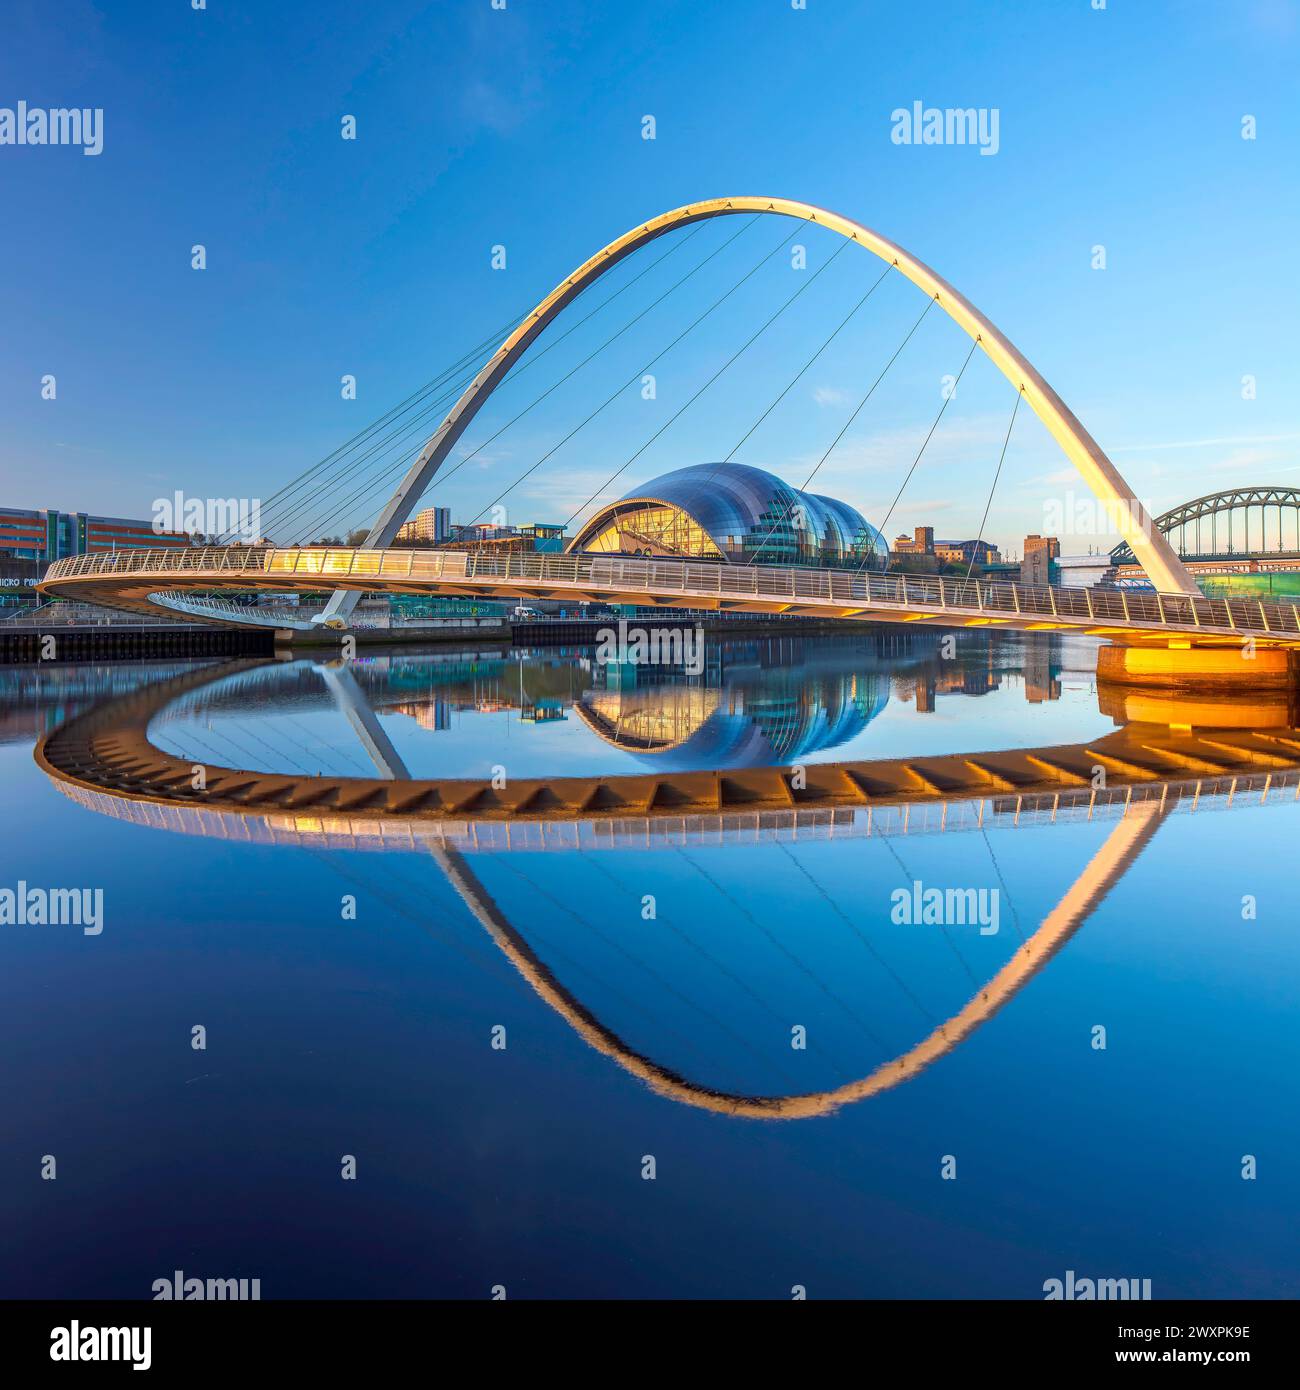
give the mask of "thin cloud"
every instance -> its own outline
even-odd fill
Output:
[[[1283,434],[1279,435],[1222,437],[1191,440],[1159,442],[1139,445],[1115,446],[1110,453],[1131,453],[1233,446],[1274,444],[1300,441],[1300,434]]]

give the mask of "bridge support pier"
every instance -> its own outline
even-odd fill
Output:
[[[1300,682],[1300,653],[1283,647],[1213,646],[1172,642],[1166,645],[1141,645],[1111,644],[1099,650],[1097,676],[1099,682],[1170,690],[1237,691],[1289,690]]]

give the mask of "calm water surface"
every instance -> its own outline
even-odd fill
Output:
[[[689,833],[446,852],[435,838],[377,849],[282,817],[278,836],[259,815],[173,830],[146,825],[136,803],[78,804],[36,767],[34,741],[80,711],[190,669],[178,663],[0,669],[0,802],[6,816],[1,884],[103,887],[105,929],[0,926],[2,1295],[144,1297],[162,1276],[259,1277],[264,1297],[321,1296],[617,1296],[905,1296],[1038,1298],[1051,1277],[1150,1277],[1155,1297],[1296,1296],[1298,933],[1294,866],[1300,811],[1291,798],[1218,800],[1152,820],[1108,893],[1008,999],[922,1066],[889,1067],[963,1011],[1043,925],[1122,825],[1118,816],[919,818],[902,833]],[[850,638],[710,639],[702,674],[597,665],[591,652],[428,651],[364,657],[333,683],[312,661],[210,669],[213,679],[154,715],[150,738],[193,763],[314,775],[377,775],[345,692],[376,718],[400,770],[413,777],[526,777],[702,771],[1085,744],[1134,712],[1095,685],[1095,648],[1054,639],[964,638],[946,654],[937,635],[862,632]],[[894,923],[890,895],[915,882],[996,892],[998,929]],[[780,1097],[825,1095],[875,1075],[872,1094],[777,1119],[739,1115]],[[57,1157],[57,1181],[40,1180],[42,1155]],[[340,1180],[342,1156],[355,1155],[357,1181]]]

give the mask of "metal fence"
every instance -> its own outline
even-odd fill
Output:
[[[183,625],[168,617],[164,610],[153,614],[126,612],[89,603],[63,600],[53,600],[39,605],[0,614],[0,631],[43,631],[65,627],[87,628],[102,627],[176,628]]]
[[[525,554],[490,556],[448,551],[406,550],[228,548],[207,547],[184,550],[145,550],[73,557],[56,562],[46,574],[46,581],[116,575],[144,577],[193,574],[210,580],[218,590],[224,577],[243,582],[262,575],[282,590],[295,577],[338,580],[342,587],[359,588],[365,580],[498,585],[510,581],[618,593],[682,594],[686,608],[699,596],[739,602],[758,600],[843,608],[886,606],[934,613],[1067,621],[1072,623],[1257,636],[1300,637],[1300,615],[1295,604],[1243,597],[1221,598],[1090,588],[1041,587],[983,580],[776,566],[743,566],[662,559],[633,559],[615,556]]]

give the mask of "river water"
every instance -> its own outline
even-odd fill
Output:
[[[1130,702],[1095,685],[1095,646],[1085,640],[863,629],[848,637],[708,637],[701,671],[597,662],[593,650],[392,650],[329,672],[311,661],[0,667],[0,802],[5,814],[3,888],[103,890],[100,926],[0,924],[2,1295],[148,1298],[163,1277],[260,1278],[262,1297],[594,1297],[1039,1297],[1053,1278],[1150,1278],[1155,1298],[1296,1296],[1298,978],[1294,859],[1300,820],[1294,794],[1181,797],[1176,807],[1017,812],[1012,799],[944,799],[835,816],[541,816],[520,827],[464,815],[445,833],[435,822],[251,810],[188,814],[120,794],[85,795],[37,766],[34,744],[91,708],[126,708],[133,691],[203,672],[150,715],[148,739],[186,764],[328,778],[632,778],[649,788],[689,773],[731,773],[1090,745],[1130,719],[1231,725],[1230,714]],[[967,920],[912,920],[930,888],[965,893]],[[1251,706],[1236,722],[1291,726],[1292,712]]]

